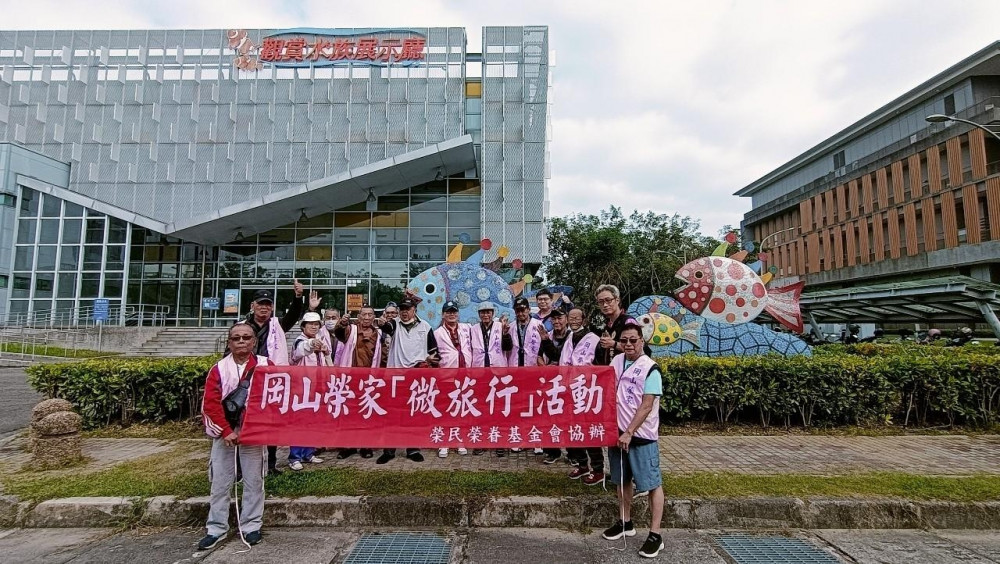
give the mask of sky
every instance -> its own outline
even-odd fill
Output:
[[[471,51],[480,51],[482,25],[548,25],[555,64],[553,68],[550,215],[595,214],[610,206],[686,216],[699,220],[703,234],[715,236],[724,225],[738,225],[751,203],[733,193],[972,53],[1000,38],[1000,0],[840,0],[836,2],[767,0],[619,2],[584,0],[505,0],[498,2],[443,0],[348,2],[301,0],[296,2],[175,0],[169,2],[73,0],[0,0],[0,29],[76,29],[370,27],[465,26]]]

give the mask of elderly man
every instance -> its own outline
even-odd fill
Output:
[[[470,339],[470,325],[458,322],[459,310],[458,305],[453,301],[446,301],[442,307],[442,325],[433,332],[438,346],[440,359],[439,368],[463,368],[470,367],[472,362],[472,351]],[[439,458],[447,458],[449,450],[448,448],[440,448],[438,454]],[[458,448],[458,453],[465,456],[468,452],[467,448]]]
[[[385,368],[387,364],[388,352],[391,345],[392,336],[390,335],[383,334],[382,338],[380,367]],[[389,322],[399,317],[399,310],[398,306],[395,302],[391,301],[384,306],[382,317]]]
[[[250,378],[256,366],[275,364],[264,356],[254,354],[257,344],[253,328],[247,323],[239,323],[229,328],[227,340],[228,352],[209,372],[206,377],[202,407],[203,420],[206,432],[213,439],[210,458],[211,497],[206,536],[198,544],[198,550],[208,550],[215,547],[227,534],[229,526],[230,491],[236,479],[237,458],[244,474],[241,510],[239,517],[239,531],[247,544],[254,545],[260,542],[264,502],[263,471],[263,452],[260,446],[240,446],[238,441],[243,414],[227,413],[223,406],[223,400],[239,386],[242,381]]]
[[[631,520],[632,499],[636,491],[648,492],[651,518],[650,532],[639,551],[640,556],[653,558],[664,548],[660,528],[664,505],[664,496],[659,460],[658,436],[659,422],[659,399],[662,394],[662,377],[658,364],[644,353],[641,326],[629,323],[624,326],[619,334],[619,340],[624,352],[615,356],[611,363],[616,375],[617,422],[620,434],[616,446],[609,447],[610,482],[618,487],[616,491],[624,520],[620,519],[603,533],[603,539],[614,540],[637,534]]]
[[[383,318],[376,322],[384,334],[391,334],[392,340],[387,359],[387,368],[437,367],[439,360],[437,342],[433,331],[427,322],[418,318],[415,310],[416,302],[411,295],[399,303],[399,318],[390,321]],[[386,464],[395,457],[395,448],[386,448],[376,462],[378,464]],[[415,462],[420,462],[424,460],[419,450],[415,448],[406,448],[406,457]]]
[[[360,310],[357,325],[352,325],[350,317],[346,315],[342,317],[334,331],[334,336],[339,345],[342,352],[338,365],[342,367],[355,367],[378,368],[382,359],[381,346],[382,340],[380,331],[374,326],[375,316],[375,311],[370,305],[364,304]],[[356,453],[358,449],[340,449],[337,459],[345,459]],[[367,448],[360,448],[361,457],[367,459],[373,457],[373,449]]]
[[[540,357],[544,365],[560,365],[564,347],[571,342],[571,333],[568,329],[565,310],[557,308],[550,311],[548,318],[551,322],[552,328],[550,335],[542,341]],[[561,458],[561,448],[547,448],[542,450],[545,454],[544,464],[553,464]]]
[[[596,327],[593,332],[600,336],[600,343],[594,359],[594,365],[609,366],[612,358],[623,351],[618,339],[622,330],[627,323],[637,323],[626,314],[620,300],[620,293],[618,287],[608,284],[598,286],[595,297],[605,322],[602,326]]]
[[[324,341],[332,350],[332,357],[334,365],[339,365],[342,347],[332,336],[341,317],[341,313],[339,309],[335,308],[328,308],[323,310],[323,326],[320,332],[320,336]]]
[[[252,311],[246,316],[245,321],[254,332],[256,339],[255,354],[268,358],[278,365],[289,365],[289,351],[285,334],[299,321],[304,309],[304,286],[296,279],[293,286],[295,295],[286,312],[279,320],[274,316],[274,296],[271,290],[263,289],[257,290],[253,296]],[[276,446],[268,446],[268,474],[281,474],[276,467],[277,460]],[[315,299],[318,306],[318,297],[309,296]]]
[[[536,366],[543,364],[539,354],[543,339],[548,339],[548,333],[540,320],[531,317],[530,304],[526,298],[521,297],[514,301],[515,323],[511,325],[510,332],[513,348],[508,355],[508,367]],[[540,448],[536,448],[533,453],[541,456],[545,452]],[[511,449],[518,453],[521,449]]]
[[[593,365],[594,356],[599,344],[599,338],[586,326],[586,314],[579,308],[572,308],[568,315],[568,323],[571,336],[563,346],[560,361],[560,365],[583,366]],[[570,479],[581,479],[585,485],[595,485],[603,483],[605,478],[604,469],[604,456],[602,447],[567,448],[567,456],[572,464],[576,467],[569,474]]]
[[[470,327],[470,344],[472,352],[472,367],[507,367],[507,356],[514,346],[509,331],[509,325],[505,316],[500,320],[495,320],[495,306],[490,302],[482,302],[478,308],[480,323]],[[495,449],[496,455],[501,458],[506,455],[506,449]],[[473,455],[482,455],[487,449],[473,449]]]

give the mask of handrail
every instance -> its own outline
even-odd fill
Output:
[[[0,319],[0,326],[11,327],[68,327],[95,326],[99,323],[94,320],[94,306],[74,307],[69,310],[51,310],[21,313],[8,313]],[[117,326],[133,325],[142,326],[165,326],[171,310],[170,306],[147,304],[130,304],[125,306],[115,305],[108,307],[107,321],[103,322],[104,325]]]

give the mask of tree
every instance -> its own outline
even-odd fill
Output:
[[[685,216],[633,211],[627,219],[616,206],[597,215],[576,215],[549,219],[548,226],[549,254],[545,259],[542,270],[547,283],[568,285],[574,287],[573,302],[591,313],[597,312],[593,291],[602,284],[614,284],[619,288],[625,308],[635,299],[645,295],[670,293],[682,284],[674,275],[684,263],[712,252],[719,242],[698,232],[699,222]]]

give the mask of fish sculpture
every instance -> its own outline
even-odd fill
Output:
[[[636,318],[642,329],[643,340],[650,346],[666,346],[680,339],[684,339],[696,347],[700,347],[700,331],[704,321],[700,318],[686,323],[682,326],[683,317],[679,315],[675,318],[658,311],[662,300],[656,298],[648,312]]]
[[[513,308],[514,294],[506,281],[496,273],[481,266],[468,262],[450,262],[441,264],[421,272],[409,282],[406,288],[422,300],[417,305],[417,315],[435,328],[439,326],[442,318],[441,308],[446,301],[454,301],[459,309],[459,321],[463,323],[479,323],[478,308],[482,302],[490,302],[494,305],[497,318],[506,313],[509,319],[514,319]]]
[[[712,255],[688,262],[678,270],[676,277],[687,283],[676,291],[677,300],[692,312],[712,321],[733,324],[744,324],[753,320],[764,310],[778,322],[797,333],[802,333],[804,329],[803,320],[799,305],[799,299],[804,283],[800,281],[792,285],[768,289],[763,279],[749,266],[733,258]]]
[[[700,321],[699,344],[695,345],[690,339],[678,338],[665,345],[649,343],[653,356],[678,356],[685,353],[708,357],[761,355],[766,354],[777,354],[788,357],[800,355],[811,356],[811,348],[802,340],[792,333],[780,333],[754,323],[733,324],[702,317],[690,311],[675,298],[668,296],[644,296],[634,301],[627,310],[627,314],[635,318],[642,324],[642,318],[651,312],[666,316],[685,328]]]

